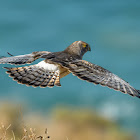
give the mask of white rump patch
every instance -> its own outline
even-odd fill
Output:
[[[54,71],[58,71],[59,70],[58,66],[54,64],[47,63],[44,61],[42,61],[37,64],[35,65],[38,67],[43,68],[48,71],[52,71],[50,72]]]

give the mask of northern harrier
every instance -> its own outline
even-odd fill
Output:
[[[40,58],[46,59],[42,61],[37,64],[23,67],[17,67],[13,68],[5,67],[8,71],[7,72],[13,79],[14,80],[21,84],[25,84],[28,86],[39,87],[37,86],[44,87],[48,87],[61,86],[60,81],[60,79],[71,73],[76,76],[82,80],[87,80],[85,81],[91,82],[95,84],[100,84],[103,86],[107,86],[110,88],[120,91],[124,93],[128,93],[129,95],[139,97],[140,99],[140,90],[137,90],[131,86],[125,81],[109,71],[97,65],[91,63],[84,60],[82,60],[83,55],[88,51],[91,51],[90,47],[86,42],[80,41],[75,41],[63,51],[59,52],[54,52],[42,51],[34,52],[30,54],[16,56],[6,57],[0,58],[0,64],[4,64],[4,63],[16,65],[29,64],[36,60]]]

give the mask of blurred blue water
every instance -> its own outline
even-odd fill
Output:
[[[75,0],[67,1],[63,0],[55,1],[49,1],[43,0],[39,1],[33,0],[28,1],[26,0],[22,1],[14,0],[9,0],[5,1],[0,1],[0,56],[7,56],[6,52],[9,52],[15,55],[30,53],[34,51],[44,50],[49,51],[60,51],[64,49],[73,42],[77,40],[82,40],[88,42],[91,46],[93,52],[85,54],[84,59],[101,66],[113,72],[129,82],[133,86],[140,90],[140,61],[139,63],[140,57],[139,53],[140,51],[140,17],[139,19],[140,11],[140,2],[135,0],[129,0],[125,1],[119,0],[100,0],[102,1],[94,0],[80,0],[82,1]],[[84,107],[95,109],[105,116],[109,117],[116,120],[124,127],[136,133],[140,128],[140,124],[139,120],[140,116],[140,100],[103,87],[94,85],[80,80],[73,76],[71,74],[61,80],[62,87],[58,88],[56,87],[52,89],[47,88],[43,89],[37,88],[27,87],[23,85],[19,85],[11,80],[4,72],[6,71],[0,68],[0,72],[1,76],[0,81],[1,86],[0,89],[0,95],[1,101],[11,100],[12,101],[21,102],[28,105],[29,110],[47,111],[59,104]]]

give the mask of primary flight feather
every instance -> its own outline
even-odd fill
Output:
[[[95,84],[101,84],[102,86],[106,86],[113,89],[126,93],[132,96],[136,96],[136,97],[140,98],[140,91],[136,89],[129,85],[129,83],[128,83],[111,72],[97,65],[91,63],[84,60],[82,60],[83,55],[88,51],[91,51],[90,47],[86,42],[80,41],[75,41],[63,51],[59,52],[52,52],[42,51],[34,52],[30,54],[16,56],[6,57],[0,58],[0,64],[3,64],[8,63],[6,64],[20,65],[29,64],[36,60],[40,58],[44,58],[44,60],[35,65],[33,65],[22,67],[17,67],[13,68],[5,67],[7,69],[7,73],[16,81],[21,84],[24,84],[28,86],[38,87],[38,86],[42,87],[46,87],[61,86],[60,81],[60,79],[71,73],[76,76],[82,80],[87,80],[85,81],[91,82]]]

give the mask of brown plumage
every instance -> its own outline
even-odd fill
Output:
[[[0,58],[0,63],[2,64],[6,63],[10,64],[19,65],[30,63],[31,63],[37,59],[42,58],[46,59],[45,60],[40,62],[37,64],[23,67],[11,68],[5,68],[9,71],[6,72],[16,81],[21,84],[24,84],[28,86],[38,87],[38,86],[42,87],[46,87],[61,86],[60,81],[60,79],[71,73],[79,78],[79,79],[94,83],[94,84],[98,84],[120,91],[124,93],[128,93],[129,95],[139,97],[140,99],[140,91],[135,89],[131,86],[125,81],[109,71],[99,66],[86,61],[81,59],[86,52],[91,50],[89,45],[85,42],[81,41],[76,41],[73,43],[63,51],[61,52],[55,52],[53,53],[45,51],[38,52],[34,52],[30,54],[17,56],[6,57]]]
[[[5,68],[9,70],[6,72],[10,75],[9,76],[13,78],[13,80],[17,81],[20,84],[26,84],[28,86],[39,87],[37,86],[44,87],[53,87],[54,85],[58,86],[62,86],[60,84],[59,75],[59,71],[48,71],[43,68],[39,68],[39,67],[35,65],[31,65],[31,66],[24,67],[12,68]]]

